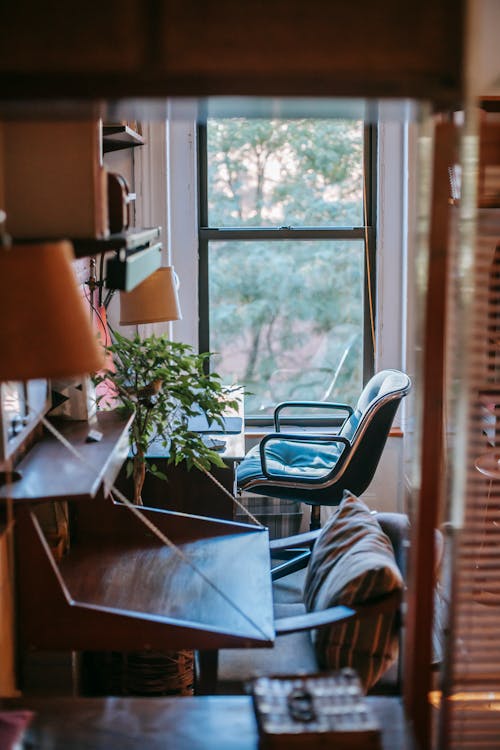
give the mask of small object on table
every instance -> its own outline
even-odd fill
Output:
[[[96,442],[100,442],[103,436],[103,433],[98,430],[94,429],[90,429],[88,433],[86,438],[86,442],[89,443]]]
[[[203,438],[203,441],[207,447],[215,451],[223,451],[226,447],[226,441],[221,439],[216,439],[208,436]]]
[[[260,746],[263,750],[274,748],[323,748],[327,743],[339,750],[381,750],[380,728],[364,696],[358,675],[352,669],[346,668],[334,673],[305,676],[284,676],[260,677],[253,680],[250,686],[259,732]]]

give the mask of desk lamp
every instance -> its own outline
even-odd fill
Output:
[[[3,283],[0,298],[0,381],[25,380],[39,378],[56,378],[98,371],[104,364],[103,352],[97,341],[77,283],[71,263],[74,257],[71,243],[67,241],[0,246],[0,277]]]
[[[178,286],[178,278],[174,271],[173,266],[166,266],[158,269],[144,281],[128,293],[120,292],[120,325],[142,324],[180,320],[182,316],[177,292]]]
[[[98,371],[103,365],[103,351],[96,339],[72,268],[73,252],[72,245],[66,241],[12,245],[7,235],[0,231],[0,277],[2,281],[2,293],[0,299],[0,381],[22,381],[34,379],[71,376]],[[9,491],[6,501],[6,549],[7,555],[6,602],[13,601],[15,588],[13,535],[14,523],[13,501]],[[14,652],[9,650],[5,654],[3,694],[16,695]],[[13,634],[14,609],[4,614],[6,628],[11,627]],[[9,464],[2,477],[9,487],[14,477]],[[5,219],[5,213],[0,211],[0,225]]]

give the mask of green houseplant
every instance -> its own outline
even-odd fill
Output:
[[[237,408],[237,402],[231,398],[231,389],[223,386],[219,374],[205,372],[205,365],[211,354],[198,354],[188,345],[171,341],[165,336],[151,336],[142,338],[138,335],[128,338],[113,330],[112,337],[113,343],[105,348],[109,355],[109,367],[94,378],[98,387],[100,408],[117,408],[134,414],[129,436],[130,444],[130,457],[127,463],[127,475],[133,477],[134,503],[142,506],[141,493],[147,471],[162,479],[168,479],[154,464],[146,460],[148,449],[154,441],[160,441],[166,449],[167,463],[176,465],[184,461],[188,470],[196,467],[208,473],[212,466],[225,467],[219,454],[206,445],[201,435],[188,430],[188,417],[204,412],[209,422],[222,423],[222,417],[228,408]],[[85,654],[86,673],[92,674],[93,690],[122,694],[147,695],[191,695],[194,676],[194,657],[191,649],[160,652],[142,651],[123,654],[115,652]]]
[[[236,408],[238,403],[230,398],[230,389],[222,385],[219,374],[205,372],[205,363],[210,354],[197,354],[189,345],[171,341],[165,336],[151,336],[142,338],[137,334],[130,339],[114,331],[112,344],[106,348],[112,357],[112,365],[103,373],[96,377],[96,384],[106,383],[108,387],[107,402],[111,398],[115,406],[135,414],[130,433],[131,457],[127,464],[127,475],[133,477],[135,504],[142,505],[141,493],[147,471],[163,479],[167,478],[155,465],[146,461],[146,454],[153,441],[161,441],[167,452],[167,462],[176,465],[184,461],[188,470],[194,467],[208,471],[212,465],[223,467],[224,463],[218,453],[206,445],[201,435],[188,430],[188,419],[202,411],[210,422],[222,423],[223,414],[229,408]]]

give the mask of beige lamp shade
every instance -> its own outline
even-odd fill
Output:
[[[177,291],[177,278],[172,265],[159,268],[144,281],[128,293],[120,292],[120,325],[142,324],[178,320],[182,318]]]
[[[73,376],[98,371],[104,364],[103,350],[97,340],[91,325],[89,309],[86,305],[77,284],[72,265],[74,257],[72,245],[66,241],[50,243],[14,245],[9,248],[0,248],[0,278],[2,286],[0,297],[0,381]]]

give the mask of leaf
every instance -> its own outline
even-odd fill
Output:
[[[156,467],[150,466],[149,468],[149,472],[155,477],[164,481],[168,481],[168,479],[167,475]]]

